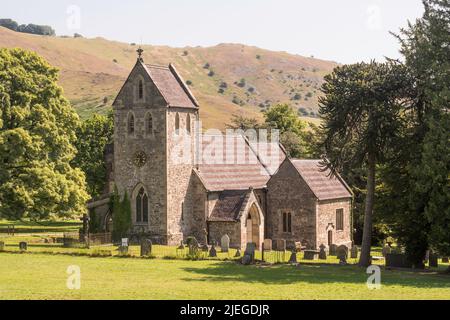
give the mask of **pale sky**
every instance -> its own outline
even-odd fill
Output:
[[[420,0],[127,0],[41,0],[37,1],[27,0],[17,1],[1,0],[0,18],[12,18],[20,24],[25,23],[47,24],[52,26],[59,35],[71,35],[76,32],[88,37],[95,37],[99,36],[114,40],[147,44],[175,46],[210,46],[222,43],[241,43],[277,51],[281,51],[345,63],[374,59],[382,60],[384,56],[399,58],[398,42],[388,31],[396,32],[407,24],[407,20],[413,21],[423,14],[423,6]]]

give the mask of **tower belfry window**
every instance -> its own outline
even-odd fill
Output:
[[[138,96],[139,100],[142,100],[143,98],[144,93],[143,82],[142,80],[139,80],[138,87]]]

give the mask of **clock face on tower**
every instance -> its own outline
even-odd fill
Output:
[[[145,152],[141,151],[137,151],[134,155],[133,160],[134,165],[138,167],[143,167],[147,161],[147,156]]]

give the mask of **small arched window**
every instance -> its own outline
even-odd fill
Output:
[[[144,88],[143,81],[141,80],[139,80],[138,87],[138,99],[141,100],[143,99],[144,93]]]
[[[151,135],[152,133],[153,135],[153,119],[151,114],[149,113],[147,113],[146,118],[146,133]]]
[[[148,198],[147,194],[144,189],[145,188],[141,188],[138,193],[136,197],[136,222],[148,222],[149,209],[148,202]]]
[[[178,134],[179,134],[180,126],[180,117],[178,113],[176,113],[175,122],[175,133]]]
[[[128,125],[127,123],[128,129],[128,134],[134,134],[135,128],[135,123],[134,116],[131,112],[128,116]]]
[[[191,118],[189,114],[187,115],[186,124],[186,129],[188,134],[190,135],[191,133]]]

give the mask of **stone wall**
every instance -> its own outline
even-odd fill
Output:
[[[209,241],[211,244],[214,240],[218,246],[220,245],[221,237],[227,234],[230,238],[230,248],[242,248],[241,227],[241,221],[237,222],[208,222],[209,236]]]
[[[267,223],[266,238],[274,239],[286,239],[288,244],[292,245],[292,243],[301,241],[311,248],[316,248],[316,213],[317,199],[293,166],[289,161],[284,161],[275,175],[268,181],[267,206],[268,208],[266,217]],[[292,217],[292,233],[283,232],[283,212],[290,212]]]
[[[328,245],[328,231],[332,232],[333,243],[339,245],[345,245],[351,247],[351,199],[338,199],[334,200],[320,201],[318,205],[318,223],[317,228],[318,232],[317,241],[317,245],[320,246],[320,244]],[[343,230],[336,230],[336,209],[343,209],[344,215],[343,226],[344,226]]]

